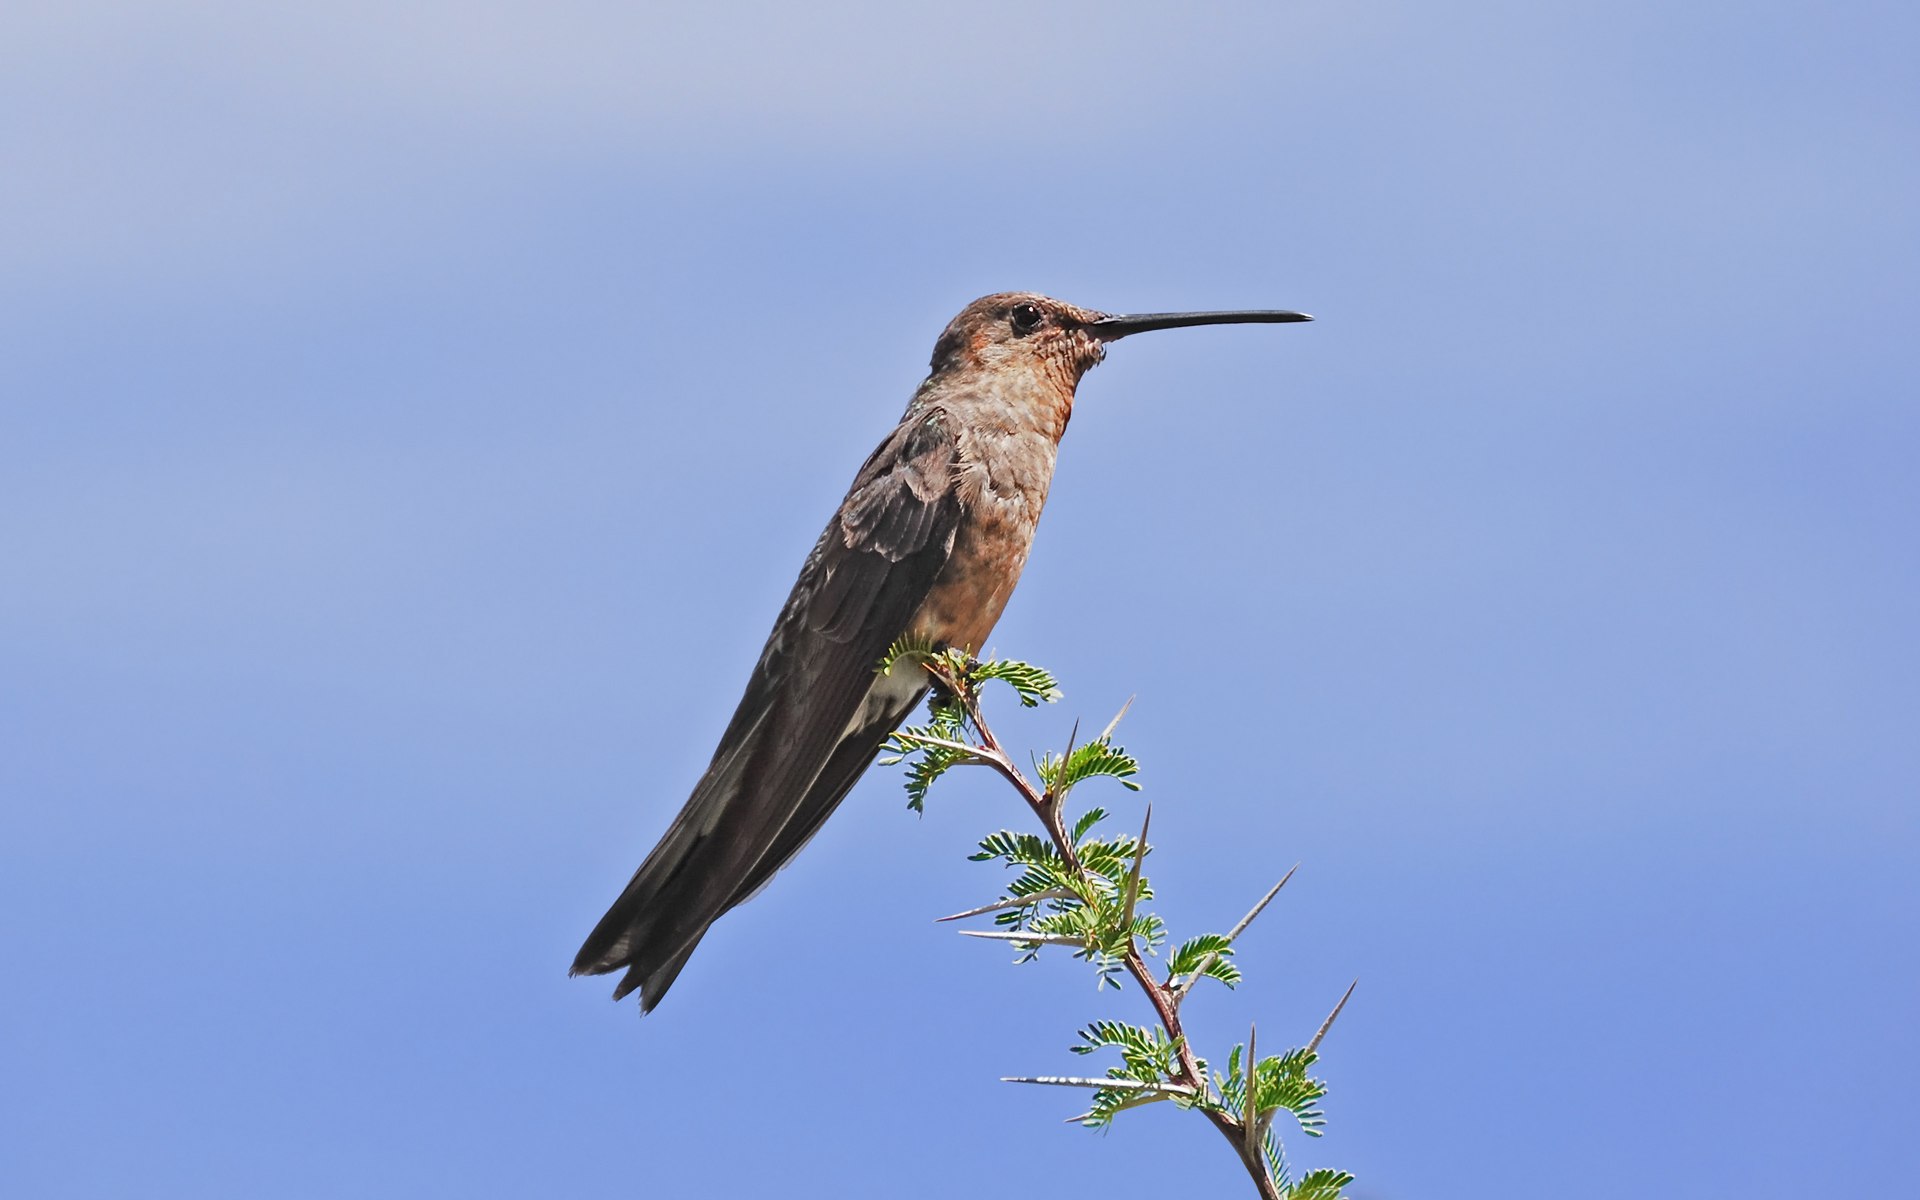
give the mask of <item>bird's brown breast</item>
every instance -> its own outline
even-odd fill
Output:
[[[1002,428],[983,433],[976,429],[961,438],[962,460],[957,483],[962,512],[950,558],[912,621],[915,635],[978,653],[1006,607],[1027,559],[1055,466],[1057,434],[1039,430],[1010,430]]]

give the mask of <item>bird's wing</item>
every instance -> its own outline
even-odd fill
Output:
[[[954,480],[958,451],[944,413],[927,409],[913,414],[872,454],[807,560],[705,775],[672,825],[583,946],[572,968],[575,974],[630,968],[615,997],[642,985],[645,1008],[657,1002],[705,929],[731,906],[748,896],[805,843],[863,771],[880,742],[925,691],[917,679],[876,676],[876,667],[924,601],[950,554],[961,513]]]

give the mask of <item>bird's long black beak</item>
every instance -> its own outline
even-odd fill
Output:
[[[1294,323],[1314,320],[1310,315],[1289,310],[1231,310],[1225,311],[1142,314],[1107,314],[1088,324],[1086,328],[1104,341],[1111,341],[1141,332],[1190,326],[1247,323]]]

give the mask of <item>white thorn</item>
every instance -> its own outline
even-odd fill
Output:
[[[1027,896],[1005,899],[952,915],[936,918],[936,922],[946,922],[984,914],[992,911],[1025,907],[1030,904],[1052,899],[1067,899],[1074,898],[1074,893],[1067,888],[1051,888]]]

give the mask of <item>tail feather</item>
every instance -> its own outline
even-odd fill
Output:
[[[617,1002],[638,988],[641,992],[640,1006],[643,1014],[650,1011],[658,1004],[686,964],[699,941],[697,937],[672,958],[645,972],[639,964],[630,967],[614,991],[613,998]]]
[[[570,973],[601,974],[627,969],[613,996],[617,1000],[639,989],[643,1013],[656,1007],[712,924],[730,909],[750,898],[811,839],[864,771],[888,734],[926,692],[915,680],[892,679],[873,686],[856,722],[846,729],[818,769],[803,777],[801,795],[779,806],[785,820],[752,823],[749,810],[778,801],[776,793],[792,794],[792,775],[780,771],[772,781],[763,777],[756,754],[739,754],[713,765],[669,830],[583,944]]]
[[[701,862],[707,837],[696,832],[687,838],[688,814],[696,808],[692,801],[585,940],[570,969],[570,975],[597,975],[627,969],[613,996],[616,1001],[641,987],[643,1012],[654,1007],[692,953],[701,936],[726,909],[704,912],[710,905],[691,906],[688,902],[705,889],[702,877],[712,873]]]
[[[713,920],[671,940],[654,934],[666,932],[656,918],[671,909],[651,892],[631,885],[593,930],[574,961],[570,975],[598,975],[626,969],[612,996],[616,1002],[639,988],[642,1012],[650,1011],[660,1000],[688,960]]]

